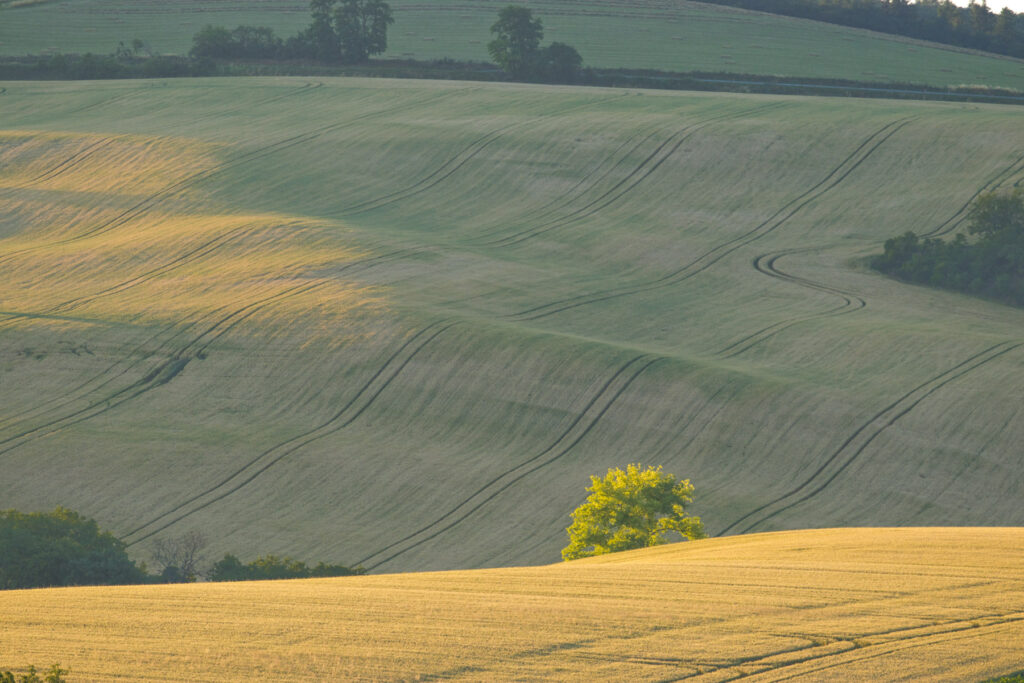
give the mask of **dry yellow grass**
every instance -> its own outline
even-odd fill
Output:
[[[75,681],[137,680],[166,681],[403,679],[506,680],[568,679],[725,681],[981,679],[1020,668],[1024,634],[1024,528],[880,528],[784,532],[711,539],[550,566],[278,582],[12,591],[0,593],[0,611],[6,620],[0,638],[1,665],[61,662]]]

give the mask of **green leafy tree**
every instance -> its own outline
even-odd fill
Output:
[[[540,43],[543,37],[543,28],[541,20],[532,16],[531,10],[520,6],[510,5],[500,10],[497,21],[492,25],[490,31],[496,36],[488,45],[488,51],[492,59],[514,79],[523,79],[534,70]]]
[[[558,83],[571,83],[576,81],[579,77],[582,65],[582,59],[577,50],[568,44],[558,42],[554,42],[539,52],[539,69],[546,80]]]
[[[387,48],[387,27],[395,22],[389,5],[381,0],[341,0],[334,13],[335,30],[338,36],[343,62],[358,63],[367,61],[370,55],[384,53]]]
[[[0,511],[0,589],[12,589],[54,586],[131,584],[145,582],[146,575],[127,556],[125,544],[107,532],[101,532],[94,520],[83,517],[73,511],[59,507],[52,513],[22,513],[14,509]]]
[[[317,59],[327,62],[342,61],[352,63],[366,62],[370,55],[383,53],[387,47],[387,29],[394,21],[390,7],[384,0],[312,0],[311,7],[313,21],[306,34]]]
[[[686,513],[686,505],[692,502],[693,487],[688,480],[677,480],[675,475],[663,473],[662,467],[641,469],[640,464],[628,464],[626,471],[616,468],[609,469],[604,478],[591,476],[592,485],[586,489],[591,492],[585,503],[572,513],[573,524],[567,528],[570,542],[562,551],[563,559],[569,560],[667,543],[674,535],[687,539],[703,538],[705,534],[701,520]]]
[[[983,239],[1006,241],[1024,241],[1024,188],[1018,188],[1012,192],[1002,194],[991,192],[980,195],[973,204],[968,214],[969,233],[980,235]]]

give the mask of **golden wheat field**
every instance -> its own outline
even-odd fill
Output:
[[[1017,528],[861,528],[766,533],[670,545],[548,566],[269,582],[28,590],[1,592],[0,665],[59,662],[71,671],[69,681],[386,680],[497,680],[766,681],[979,680],[1020,669],[1024,626],[1024,530]]]

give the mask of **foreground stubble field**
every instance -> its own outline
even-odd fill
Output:
[[[889,281],[861,265],[887,238],[907,230],[940,235],[963,229],[964,208],[979,191],[1024,183],[1024,138],[1019,109],[1010,107],[373,80],[213,80],[4,85],[0,168],[0,507],[43,509],[63,504],[95,517],[146,560],[153,539],[199,528],[211,538],[210,556],[275,553],[394,571],[483,567],[553,561],[564,544],[568,513],[581,502],[589,475],[633,461],[657,464],[694,480],[699,513],[713,534],[818,526],[1020,524],[1024,314],[1015,309]]]
[[[0,593],[0,611],[5,615],[0,650],[12,663],[59,661],[72,672],[69,680],[210,681],[237,680],[504,680],[759,681],[976,681],[1020,669],[1024,621],[1024,530],[995,528],[853,529],[784,532],[699,541],[550,566],[293,581],[139,587],[49,589]]]

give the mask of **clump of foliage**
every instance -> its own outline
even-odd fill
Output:
[[[321,562],[311,568],[304,563],[289,557],[278,557],[274,555],[259,558],[247,564],[243,564],[237,557],[231,554],[226,554],[223,559],[215,563],[206,576],[211,581],[237,581],[306,578],[332,577],[365,574],[366,570],[361,567],[352,568],[341,565],[331,565]]]
[[[984,683],[1024,683],[1024,672],[1019,672],[1017,673],[986,680]]]
[[[919,238],[913,231],[886,241],[883,254],[873,259],[871,263],[875,269],[906,281],[955,290],[1020,306],[1024,304],[1024,188],[1008,193],[986,193],[978,197],[968,212],[968,232],[978,238],[972,242],[960,233],[951,242],[935,238]]]
[[[841,3],[834,0],[699,0],[707,3],[732,6],[838,24],[984,50],[1020,57],[1024,57],[1024,14],[1016,14],[1007,6],[996,15],[983,0],[979,2],[972,0],[967,7],[959,7],[950,0],[845,0]]]
[[[673,535],[692,540],[705,537],[701,519],[687,514],[686,505],[692,502],[693,487],[688,480],[677,480],[675,475],[664,473],[661,466],[642,469],[639,464],[630,464],[625,471],[617,468],[610,469],[604,478],[591,476],[592,485],[586,489],[591,492],[585,503],[572,512],[573,523],[567,530],[570,541],[568,546],[562,550],[563,559],[569,560],[667,543]]]
[[[27,673],[16,676],[10,671],[0,671],[0,683],[67,683],[67,679],[63,677],[69,671],[62,668],[57,664],[53,664],[44,677],[40,678],[34,666],[30,665],[27,670]]]
[[[488,45],[488,51],[493,60],[512,78],[518,80],[539,80],[563,83],[570,83],[579,79],[583,60],[573,47],[557,41],[544,48],[539,47],[543,36],[542,20],[533,17],[531,10],[522,6],[510,5],[499,11],[498,18],[489,31],[496,36]]]
[[[124,543],[107,532],[102,532],[95,521],[59,506],[51,513],[23,513],[12,509],[0,511],[0,589],[9,589],[81,585],[110,585],[140,583],[145,581],[147,574],[128,558]]]
[[[196,581],[199,571],[198,567],[202,559],[201,551],[205,548],[208,542],[205,536],[197,530],[191,530],[178,537],[157,539],[153,545],[152,557],[161,569],[160,580],[167,583],[173,583],[192,582]]]
[[[274,59],[284,56],[284,42],[274,34],[273,30],[267,27],[239,26],[232,30],[223,27],[207,25],[193,36],[193,46],[189,54],[195,59]]]
[[[278,37],[267,27],[240,26],[230,30],[224,27],[208,25],[193,36],[193,46],[189,54],[196,59],[249,60],[302,59],[330,63],[356,64],[366,62],[370,56],[382,53],[387,49],[387,29],[394,21],[389,4],[380,0],[311,0],[312,23],[307,29],[285,40]]]

